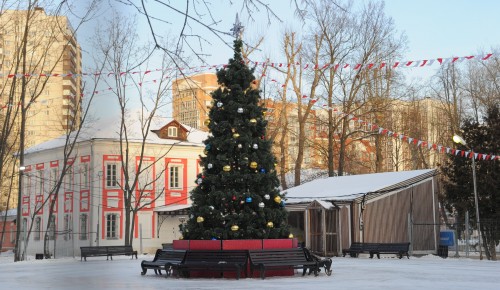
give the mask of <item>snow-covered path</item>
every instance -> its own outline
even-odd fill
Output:
[[[170,289],[316,289],[416,289],[420,290],[441,289],[500,289],[500,263],[496,262],[462,258],[458,259],[453,258],[443,259],[432,256],[417,258],[413,257],[409,259],[383,258],[379,260],[366,258],[333,258],[333,276],[326,276],[323,271],[319,277],[295,275],[294,277],[280,277],[261,279],[182,279],[158,277],[150,270],[145,277],[140,275],[140,263],[142,259],[151,260],[152,256],[143,255],[137,260],[131,260],[127,257],[117,257],[112,261],[107,261],[102,257],[89,258],[87,262],[82,262],[78,259],[66,258],[51,260],[32,260],[16,263],[12,262],[12,257],[0,257],[0,288],[17,290],[24,289]]]

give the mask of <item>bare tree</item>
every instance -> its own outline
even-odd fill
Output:
[[[4,167],[7,156],[16,152],[17,162],[10,162],[11,166],[24,165],[24,152],[26,145],[33,145],[26,142],[26,133],[27,121],[36,111],[37,103],[51,79],[51,75],[62,61],[64,55],[59,46],[70,43],[81,24],[87,20],[89,13],[85,13],[75,29],[68,28],[67,18],[58,16],[71,7],[67,0],[60,3],[49,1],[40,1],[32,0],[7,6],[5,1],[2,8],[6,9],[0,16],[2,30],[10,33],[2,35],[13,50],[9,54],[4,56],[4,64],[9,76],[4,82],[2,88],[2,93],[7,92],[2,97],[6,99],[9,106],[17,106],[14,110],[7,109],[8,121],[4,122],[2,133],[2,138],[9,140],[15,140],[13,150],[2,150],[2,156],[0,160],[2,164],[2,174],[11,170]],[[17,232],[21,233],[21,197],[18,198]],[[20,260],[20,246],[18,233],[16,241],[15,261]],[[70,126],[64,122],[61,133],[65,130],[73,130],[75,123]],[[22,179],[18,178],[18,194],[22,188]],[[45,9],[50,12],[50,17],[45,17]],[[88,7],[92,7],[95,3],[91,2]],[[12,137],[16,134],[20,137]]]
[[[150,205],[164,194],[164,188],[157,192],[152,193],[148,189],[153,183],[157,182],[168,167],[168,165],[153,172],[154,167],[158,168],[160,163],[167,155],[175,145],[165,146],[162,151],[155,154],[156,158],[152,161],[147,158],[146,146],[157,116],[158,112],[168,104],[168,92],[172,75],[168,74],[167,70],[163,70],[161,77],[156,83],[154,91],[144,91],[143,86],[145,74],[140,75],[138,79],[129,74],[122,74],[139,67],[147,68],[149,57],[143,53],[150,50],[136,43],[135,30],[135,23],[124,19],[116,14],[112,19],[96,33],[95,44],[101,54],[107,53],[109,57],[104,62],[106,69],[113,73],[113,77],[106,79],[106,83],[112,88],[112,93],[116,98],[120,110],[118,151],[117,153],[120,157],[122,179],[116,181],[123,194],[124,205],[125,245],[132,245],[134,236],[136,216],[140,210]],[[140,107],[136,110],[131,109],[130,97],[139,100]],[[165,53],[162,57],[162,67],[168,67],[171,62]]]
[[[313,17],[316,21],[313,27],[313,31],[320,31],[323,39],[321,46],[321,60],[331,66],[323,74],[322,83],[326,96],[327,105],[330,110],[335,107],[344,113],[335,121],[332,112],[328,112],[328,126],[329,130],[328,151],[329,175],[333,175],[334,140],[337,139],[339,149],[338,156],[338,175],[343,175],[345,170],[348,144],[355,140],[361,140],[373,134],[370,128],[364,128],[352,123],[361,117],[373,120],[370,116],[380,114],[387,108],[392,86],[394,86],[395,74],[390,70],[380,65],[386,63],[398,56],[405,43],[404,37],[397,37],[392,19],[385,15],[383,3],[369,3],[358,12],[349,4],[340,9],[337,5],[324,1],[314,9]],[[352,65],[347,71],[342,67],[347,63]],[[310,45],[312,51],[316,46]]]

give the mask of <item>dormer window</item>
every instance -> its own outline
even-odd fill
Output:
[[[178,128],[173,126],[169,126],[171,127],[168,127],[168,137],[177,137],[178,135]]]

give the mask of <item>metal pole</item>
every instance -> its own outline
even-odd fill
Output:
[[[142,228],[142,224],[139,224],[139,228],[140,242],[140,253],[143,253],[143,241]]]
[[[478,231],[478,242],[480,254],[480,260],[484,259],[483,258],[482,253],[481,236],[480,219],[479,213],[478,198],[477,192],[476,177],[475,161],[475,157],[472,147],[471,149],[472,159],[473,179],[474,196],[475,200],[476,216],[476,220]]]
[[[469,229],[469,213],[470,212],[466,211],[465,216],[465,247],[466,257],[469,257],[469,242],[470,238]]]

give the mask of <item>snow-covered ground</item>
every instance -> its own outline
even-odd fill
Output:
[[[36,260],[30,256],[28,261],[14,263],[11,255],[3,253],[0,257],[0,289],[72,289],[183,289],[339,289],[416,289],[420,290],[441,289],[500,289],[500,262],[463,258],[450,258],[444,259],[430,255],[419,258],[402,259],[392,258],[370,259],[366,257],[354,258],[333,257],[333,276],[326,276],[323,271],[318,277],[297,274],[293,277],[271,277],[264,280],[247,278],[238,280],[233,279],[167,278],[156,276],[150,269],[146,276],[141,276],[140,262],[144,259],[149,261],[154,257],[150,255],[141,255],[138,260],[131,260],[127,256],[115,257],[113,261],[108,261],[103,257],[93,257],[82,263],[79,258],[66,258],[46,260]]]

